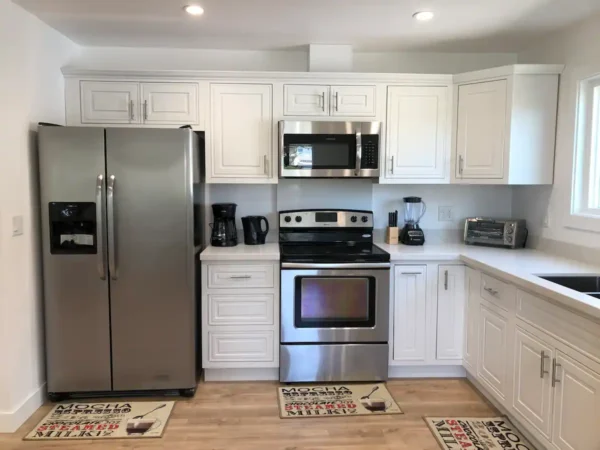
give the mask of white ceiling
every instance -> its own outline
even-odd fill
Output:
[[[221,49],[283,49],[310,44],[352,44],[357,51],[381,51],[404,50],[473,52],[515,52],[525,47],[530,40],[600,11],[600,0],[196,0],[14,0],[19,4],[77,43],[90,46],[157,47]],[[196,19],[183,12],[182,5],[197,3],[204,7],[206,14]],[[436,13],[435,19],[427,23],[418,23],[410,17],[417,10],[430,10]]]

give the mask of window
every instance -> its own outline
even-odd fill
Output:
[[[600,75],[582,81],[580,85],[577,117],[576,142],[571,210],[571,215],[576,221],[575,227],[600,231]]]

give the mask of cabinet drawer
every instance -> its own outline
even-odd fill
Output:
[[[480,295],[485,299],[507,311],[514,311],[516,302],[516,287],[501,281],[486,274],[482,274]]]
[[[273,325],[274,321],[274,302],[275,294],[208,294],[208,325]]]
[[[266,264],[264,265],[208,265],[208,289],[221,288],[274,288],[274,265]]]
[[[214,362],[261,362],[274,360],[274,331],[255,331],[231,332],[209,331],[209,361]]]

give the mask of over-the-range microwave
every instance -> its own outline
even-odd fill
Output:
[[[307,121],[279,121],[279,136],[280,178],[374,178],[379,177],[379,153],[381,122]]]

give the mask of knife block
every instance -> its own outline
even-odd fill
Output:
[[[399,228],[397,227],[388,227],[386,228],[385,239],[385,243],[390,244],[398,244],[399,242]]]

